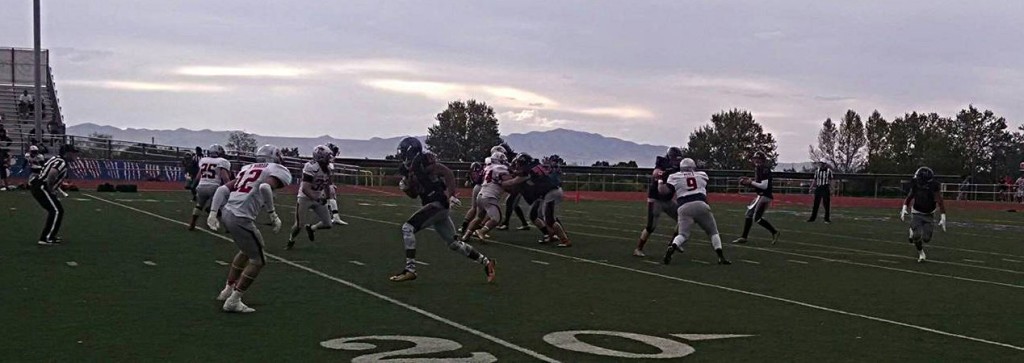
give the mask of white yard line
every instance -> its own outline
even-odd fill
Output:
[[[846,311],[785,298],[708,283],[671,276],[649,271],[642,270],[558,253],[489,239],[489,242],[499,245],[546,255],[559,257],[567,259],[650,276],[667,279],[699,286],[717,289],[805,307],[812,309],[894,325],[945,336],[1007,348],[1024,352],[1024,347],[954,333],[874,316]],[[347,217],[385,224],[401,225],[398,223],[352,215],[345,215]]]
[[[470,327],[453,321],[417,307],[379,293],[354,283],[325,273],[320,271],[294,262],[270,253],[266,253],[267,257],[310,273],[338,283],[419,314],[444,324],[498,344],[545,362],[559,362],[559,361],[524,347],[512,343]],[[95,196],[88,194],[84,194],[88,197],[140,213],[172,223],[187,226],[187,224],[167,217]],[[224,241],[233,242],[228,237],[203,229],[198,229]]]
[[[543,265],[551,265],[547,262],[537,260],[531,260],[532,263]]]
[[[880,260],[876,260],[879,262],[891,264],[897,264],[900,262],[890,260],[878,259]]]
[[[792,263],[803,264],[809,264],[809,262],[804,261],[800,260],[796,260],[788,259],[787,261]]]
[[[362,262],[354,260],[350,260],[349,263],[360,266],[365,266],[366,264]]]
[[[744,262],[750,264],[759,264],[761,263],[756,261],[750,260],[742,259],[738,261]]]

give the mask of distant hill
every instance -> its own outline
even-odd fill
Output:
[[[632,160],[645,167],[653,166],[654,156],[663,154],[667,147],[654,145],[642,144],[598,134],[562,129],[503,135],[505,141],[517,151],[531,153],[535,158],[556,153],[569,163],[588,166],[599,160],[613,163]],[[205,146],[215,143],[225,144],[231,131],[193,130],[180,128],[175,130],[129,129],[87,123],[67,127],[68,134],[85,136],[95,133],[112,135],[115,140],[150,143],[155,137],[156,144],[186,147]],[[403,137],[379,138],[372,138],[368,140],[340,139],[326,135],[312,138],[280,137],[256,135],[257,141],[262,144],[269,143],[284,147],[298,147],[303,154],[308,154],[314,146],[333,142],[341,148],[343,157],[360,158],[382,158],[387,155],[395,153],[397,144]]]

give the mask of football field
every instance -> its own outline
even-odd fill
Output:
[[[2,235],[0,247],[0,359],[7,361],[173,361],[630,362],[634,361],[907,362],[1024,361],[1024,223],[1017,214],[996,211],[950,210],[949,232],[937,231],[925,263],[916,263],[916,250],[906,242],[908,225],[897,218],[898,210],[836,207],[832,225],[805,223],[808,208],[777,206],[766,215],[782,232],[781,242],[770,247],[767,232],[755,225],[748,245],[728,244],[742,229],[744,204],[712,204],[731,266],[718,266],[706,235],[699,231],[668,267],[659,262],[674,225],[665,217],[647,247],[647,259],[630,256],[646,217],[644,203],[587,201],[562,203],[561,218],[574,242],[572,249],[539,244],[537,231],[491,231],[491,240],[470,243],[497,262],[497,282],[488,285],[481,266],[448,249],[431,229],[419,233],[419,279],[404,284],[387,281],[405,263],[399,226],[418,206],[417,200],[381,194],[342,195],[342,215],[349,225],[319,232],[314,243],[301,234],[294,250],[283,250],[294,209],[294,195],[277,194],[277,208],[286,226],[279,235],[262,226],[269,262],[244,299],[257,313],[246,315],[225,314],[216,300],[235,249],[227,235],[185,228],[192,207],[184,192],[107,193],[77,192],[63,199],[67,213],[63,246],[43,247],[35,244],[45,214],[27,192],[0,193]],[[457,226],[466,207],[452,213]]]

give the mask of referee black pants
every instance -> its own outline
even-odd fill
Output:
[[[51,241],[55,239],[60,228],[65,213],[62,205],[55,195],[46,189],[43,182],[31,182],[31,192],[36,201],[47,211],[47,219],[39,239],[39,241]]]
[[[830,221],[830,212],[831,194],[829,186],[819,186],[815,188],[815,194],[812,212],[809,221],[813,221],[817,218],[819,206],[823,201],[824,204],[824,217],[825,221]]]

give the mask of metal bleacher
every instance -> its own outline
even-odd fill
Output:
[[[33,115],[19,115],[17,99],[25,90],[34,97],[34,54],[31,49],[13,48],[0,48],[0,114],[3,120],[2,124],[12,142],[0,142],[0,147],[6,147],[13,155],[22,152],[29,146],[30,139],[34,139],[52,144],[55,139],[51,132],[51,126],[60,125],[59,129],[63,130],[64,122],[52,74],[52,69],[49,65],[49,52],[44,49],[42,54],[43,82],[41,101],[43,105],[43,128],[44,134],[40,137],[33,134],[35,126]]]

